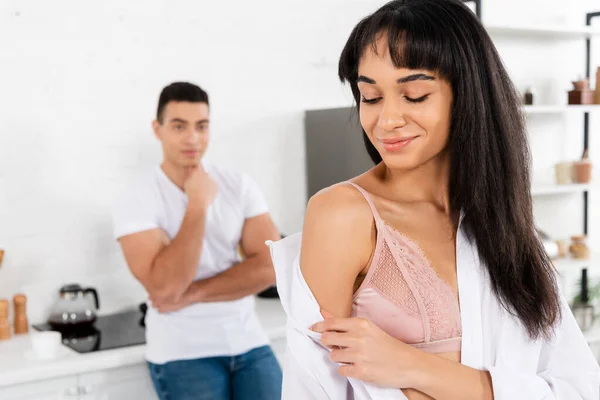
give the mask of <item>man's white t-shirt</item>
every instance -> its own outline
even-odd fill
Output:
[[[145,321],[147,346],[146,355],[148,362],[159,364],[177,360],[239,355],[258,347],[268,344],[268,339],[254,310],[254,296],[250,296],[234,301],[197,303],[175,312],[160,314],[149,303]],[[248,175],[225,170],[203,161],[202,165],[208,174],[216,183],[218,190],[214,200],[207,210],[204,242],[195,280],[209,278],[222,272],[241,261],[238,249],[245,220],[268,212],[266,202],[257,185]],[[114,212],[114,232],[117,239],[135,233],[157,228],[163,229],[171,240],[178,234],[189,201],[187,195],[167,177],[161,168],[157,168],[137,182],[118,198]]]

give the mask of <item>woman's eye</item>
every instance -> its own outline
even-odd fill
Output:
[[[364,103],[369,104],[374,104],[378,102],[381,98],[376,98],[368,99],[363,96],[362,97],[361,101]]]
[[[418,98],[413,98],[406,96],[405,97],[406,100],[411,103],[420,103],[426,100],[429,96],[430,95],[425,95]]]

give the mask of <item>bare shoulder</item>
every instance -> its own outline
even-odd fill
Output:
[[[354,187],[345,183],[334,185],[319,192],[310,199],[307,209],[304,222],[301,258],[317,258],[324,262],[327,257],[327,262],[334,264],[334,260],[341,260],[345,264],[357,262],[354,269],[362,270],[370,256],[373,248],[375,235],[373,217],[369,206],[363,195]]]
[[[310,222],[313,220],[324,220],[328,223],[334,223],[369,226],[372,219],[372,214],[368,204],[362,194],[354,187],[346,183],[340,183],[324,189],[312,196],[308,203],[306,215],[306,221]]]

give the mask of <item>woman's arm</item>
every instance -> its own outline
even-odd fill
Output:
[[[490,400],[494,399],[492,383],[491,377],[489,372],[476,369],[466,366],[454,361],[423,352],[418,359],[418,367],[415,372],[415,388],[423,392],[436,399],[453,400]]]
[[[351,314],[354,285],[358,276],[368,263],[375,243],[375,229],[372,216],[368,205],[357,190],[347,185],[337,185],[319,192],[310,199],[305,216],[300,262],[302,273],[321,308],[327,310],[337,317],[349,317]]]
[[[314,325],[311,329],[322,334],[322,343],[332,349],[331,359],[343,365],[338,370],[341,375],[357,379],[380,386],[402,388],[409,397],[416,396],[420,399],[425,395],[441,400],[484,400],[493,399],[491,382],[487,372],[477,370],[423,351],[393,338],[369,321],[361,318],[342,318],[330,317]],[[413,388],[416,392],[405,388]]]
[[[331,356],[334,361],[345,364],[340,369],[341,375],[389,387],[412,387],[437,399],[482,400],[486,399],[503,400],[598,400],[600,396],[600,368],[593,356],[564,299],[562,299],[563,319],[557,328],[553,340],[544,342],[539,352],[529,352],[524,348],[528,341],[519,339],[507,344],[512,348],[500,349],[503,356],[485,371],[471,368],[450,360],[443,359],[414,348],[390,337],[373,324],[360,318],[329,318],[314,325],[313,330],[322,334],[324,344],[333,349]]]
[[[500,364],[489,368],[489,372],[477,370],[452,361],[439,358],[428,354],[422,357],[417,377],[415,381],[418,389],[437,399],[484,399],[509,400],[598,400],[600,396],[600,368],[593,356],[564,298],[561,298],[561,303],[563,319],[556,329],[554,338],[543,342],[537,361],[537,371],[529,371]],[[519,347],[505,350],[505,354],[519,353]],[[515,346],[522,345],[520,341]]]

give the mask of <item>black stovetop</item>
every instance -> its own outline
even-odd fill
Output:
[[[81,326],[74,329],[65,330],[61,329],[63,344],[72,349],[80,353],[87,353],[136,345],[145,344],[144,314],[141,311],[133,310],[103,316],[99,316],[93,324],[86,326]],[[32,325],[36,330],[43,331],[53,330],[49,324]]]

